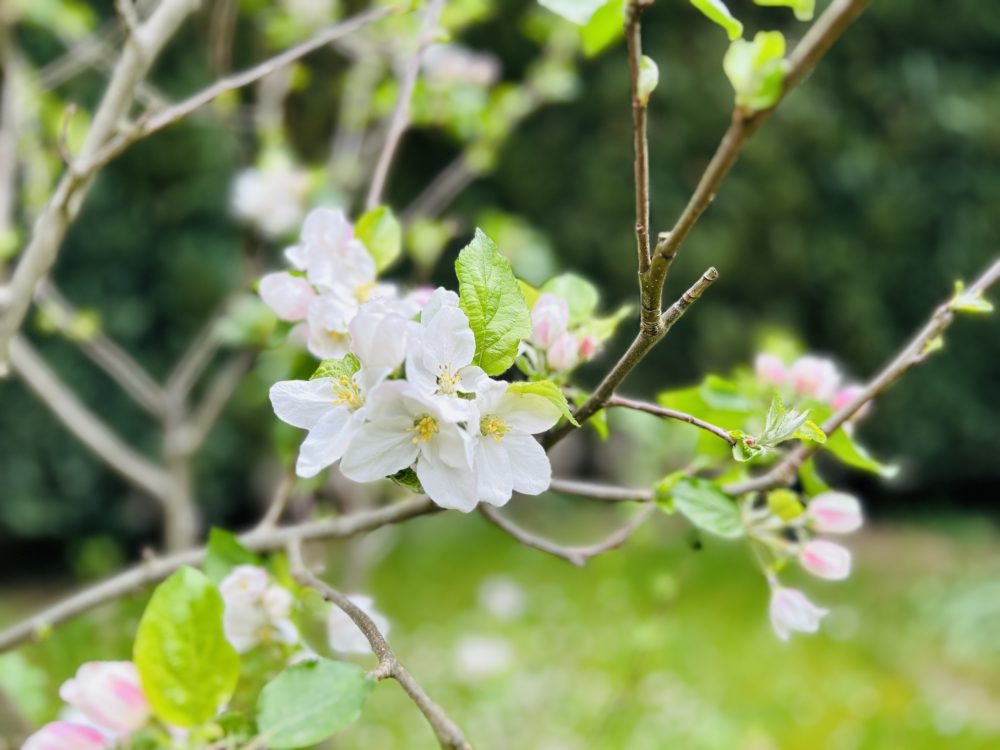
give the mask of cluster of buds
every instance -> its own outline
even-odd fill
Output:
[[[847,548],[815,535],[822,534],[847,534],[858,530],[863,522],[860,502],[852,495],[830,491],[816,495],[804,508],[797,494],[788,490],[778,490],[768,494],[766,502],[746,505],[743,510],[743,522],[749,537],[765,550],[770,559],[765,572],[772,590],[770,613],[772,625],[779,638],[786,641],[793,631],[816,633],[822,618],[828,611],[811,603],[801,591],[781,586],[776,573],[790,561],[795,560],[806,571],[820,578],[836,581],[846,579],[851,573],[851,553]]]
[[[762,353],[755,358],[755,375],[760,382],[801,398],[828,404],[833,410],[837,410],[852,402],[863,390],[861,385],[846,382],[843,374],[833,360],[826,358],[809,355],[803,356],[788,364],[775,355]],[[867,403],[855,416],[856,419],[864,416],[870,407]]]
[[[151,709],[142,688],[138,672],[133,662],[88,662],[80,667],[75,677],[65,682],[60,689],[60,695],[77,716],[71,721],[56,721],[48,724],[28,738],[22,750],[107,750],[149,724],[151,717]]]
[[[549,293],[544,293],[539,296],[531,311],[532,325],[532,334],[529,341],[535,351],[529,352],[525,346],[525,353],[534,356],[536,366],[553,373],[567,373],[579,365],[593,358],[597,352],[600,343],[594,335],[570,329],[570,320],[569,307],[566,300]]]

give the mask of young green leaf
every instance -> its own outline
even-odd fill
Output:
[[[588,57],[595,57],[623,37],[623,23],[625,0],[609,0],[595,12],[589,21],[579,30],[584,54]]]
[[[256,715],[259,733],[271,750],[290,750],[313,746],[327,739],[356,720],[375,683],[356,665],[322,659],[314,659],[288,667],[264,687],[258,699]]]
[[[355,228],[355,234],[366,247],[375,260],[376,268],[380,272],[391,265],[400,255],[402,248],[402,230],[399,222],[389,207],[381,206],[364,213],[357,222]]]
[[[191,567],[182,567],[156,588],[142,616],[134,644],[133,658],[140,675],[143,689],[156,716],[166,723],[185,728],[202,724],[215,716],[220,706],[229,700],[236,686],[240,667],[239,656],[226,639],[223,629],[223,601],[217,589],[205,575]]]
[[[424,489],[415,472],[412,468],[407,467],[388,477],[390,479],[398,485],[415,493],[420,494],[424,494]]]
[[[205,560],[203,564],[204,572],[211,581],[216,584],[220,583],[234,567],[241,565],[261,565],[260,557],[242,545],[232,533],[219,528],[212,528],[209,535]]]
[[[832,454],[843,463],[857,469],[877,474],[885,478],[893,478],[898,472],[898,467],[885,464],[873,458],[863,446],[856,442],[852,436],[844,429],[840,429],[828,436],[824,448]]]
[[[499,252],[494,242],[478,228],[474,238],[460,253],[456,263],[456,272],[459,282],[460,306],[467,316],[476,341],[476,353],[473,362],[491,375],[501,374],[513,364],[520,341],[530,335],[532,328],[529,310],[509,262]]]
[[[758,6],[783,7],[787,7],[793,10],[796,19],[800,21],[808,21],[812,20],[815,10],[815,0],[753,0]]]
[[[659,82],[659,70],[657,65],[652,59],[647,56],[643,55],[640,61],[639,68],[637,86],[637,96],[639,101],[643,106],[647,105],[651,95],[656,88]]]
[[[354,354],[349,353],[341,358],[333,358],[322,360],[317,368],[310,377],[310,380],[322,378],[331,378],[338,381],[343,378],[351,379],[360,369],[360,362]]]
[[[592,315],[596,309],[599,301],[599,294],[597,289],[593,284],[577,274],[566,273],[555,277],[546,282],[541,288],[542,293],[548,293],[565,300],[569,308],[569,319],[570,325],[582,323]]]
[[[767,494],[767,502],[769,510],[782,521],[789,522],[802,515],[804,511],[804,507],[796,492],[786,489],[778,489]]]
[[[711,20],[723,28],[726,32],[730,41],[738,39],[743,35],[743,24],[732,15],[726,5],[720,0],[690,0],[691,4]]]
[[[540,290],[528,283],[518,278],[518,284],[529,310],[533,308],[538,299],[541,294]]]
[[[787,63],[784,59],[786,42],[780,31],[757,32],[752,42],[741,39],[732,42],[724,57],[723,66],[736,94],[735,101],[737,107],[751,112],[767,109],[775,105],[782,95]]]
[[[547,380],[527,382],[523,381],[510,383],[506,392],[511,393],[540,397],[556,407],[560,414],[575,426],[580,426],[574,417],[569,407],[566,397],[560,388],[554,382]]]
[[[982,293],[974,293],[966,292],[964,282],[960,281],[955,281],[955,290],[954,295],[949,304],[949,308],[954,312],[977,315],[986,315],[991,314],[994,310],[993,304],[982,296]]]
[[[539,4],[574,24],[582,26],[588,23],[596,11],[608,1],[606,0],[539,0]]]
[[[725,538],[740,538],[744,533],[740,513],[735,501],[727,495],[715,484],[707,480],[692,478],[685,478],[678,481],[667,493],[675,509],[682,514],[696,527],[709,533]]]

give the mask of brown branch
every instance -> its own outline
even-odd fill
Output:
[[[422,687],[399,662],[389,644],[370,616],[343,594],[320,579],[307,568],[303,559],[300,541],[294,540],[288,545],[289,559],[292,574],[299,583],[315,590],[325,599],[342,610],[357,626],[368,641],[373,652],[379,658],[379,665],[372,676],[380,680],[390,678],[396,680],[421,712],[431,727],[441,747],[450,750],[472,750],[472,747],[457,724],[430,698]]]
[[[639,274],[646,274],[650,263],[650,242],[649,237],[650,215],[649,180],[649,156],[647,126],[647,104],[640,95],[639,84],[642,55],[641,32],[641,15],[653,0],[630,0],[627,8],[625,22],[625,34],[631,83],[631,90],[633,121],[635,198],[636,208],[636,230]],[[658,304],[652,315],[659,316]]]
[[[207,390],[185,426],[186,453],[192,454],[200,448],[221,414],[252,365],[255,356],[250,352],[242,352],[233,357],[208,384]]]
[[[396,105],[389,123],[384,144],[376,164],[365,203],[367,209],[375,208],[381,202],[389,172],[401,139],[409,125],[411,100],[419,74],[423,53],[433,40],[444,4],[444,0],[430,0],[426,7],[417,42],[417,48],[409,60],[403,73]]]
[[[297,477],[295,467],[297,455],[290,462],[275,489],[265,514],[254,528],[254,531],[261,532],[267,529],[274,528],[281,519],[287,505],[293,496]]]
[[[553,478],[550,485],[549,490],[553,492],[568,494],[601,501],[614,503],[623,502],[650,502],[653,498],[653,493],[648,489],[599,484],[585,481]]]
[[[633,516],[627,523],[600,541],[587,546],[565,546],[527,530],[505,517],[493,506],[482,503],[478,507],[480,514],[490,522],[525,546],[535,549],[564,560],[578,567],[583,567],[590,559],[622,546],[637,528],[644,523],[655,509],[652,505]]]
[[[631,409],[666,419],[681,421],[709,432],[731,445],[735,445],[736,441],[726,429],[700,419],[684,412],[637,400],[613,395],[607,402],[606,406]]]
[[[718,271],[711,266],[679,299],[658,318],[658,329],[653,332],[642,326],[634,341],[598,386],[587,401],[574,412],[575,419],[581,425],[604,407],[613,395],[615,390],[627,376],[645,356],[667,333],[693,303],[699,299],[703,292],[718,279]],[[543,444],[548,449],[572,431],[575,427],[567,422],[545,434]]]
[[[98,606],[120,598],[166,578],[182,565],[198,565],[204,560],[205,548],[198,548],[160,557],[153,557],[104,581],[72,595],[48,607],[0,632],[0,653],[30,639],[42,635],[50,628]],[[240,536],[241,543],[248,548],[257,551],[271,551],[284,548],[291,542],[297,540],[348,538],[361,533],[439,511],[438,507],[425,497],[420,496],[365,512],[327,519],[315,520],[289,526],[254,530]]]
[[[824,421],[821,428],[828,436],[840,429],[865,405],[883,393],[910,369],[925,360],[930,346],[953,322],[956,314],[949,300],[938,306],[928,322],[893,359],[858,394],[855,398]],[[725,486],[724,491],[734,496],[757,491],[764,491],[789,484],[795,479],[796,473],[805,461],[823,448],[820,443],[804,443],[786,456],[766,473],[757,477]],[[969,295],[981,295],[1000,280],[1000,257],[966,290]]]

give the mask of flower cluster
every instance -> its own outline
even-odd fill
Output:
[[[542,293],[531,310],[532,326],[532,334],[528,342],[534,349],[536,363],[540,365],[544,362],[545,370],[556,373],[567,373],[579,365],[594,357],[597,352],[600,342],[593,333],[582,330],[571,330],[568,301],[550,293]]]
[[[286,158],[267,159],[260,168],[249,168],[239,173],[233,183],[231,200],[233,213],[240,219],[250,224],[266,237],[274,238],[284,235],[293,230],[302,219],[310,179],[307,173],[295,168]]]
[[[837,581],[848,577],[851,570],[851,553],[845,547],[814,535],[817,534],[847,534],[858,530],[863,522],[860,503],[854,496],[829,490],[812,498],[804,508],[795,493],[787,490],[779,490],[769,494],[766,502],[757,507],[744,506],[744,524],[751,539],[760,544],[773,561],[766,573],[772,592],[770,611],[772,625],[779,638],[787,641],[792,631],[815,632],[828,610],[815,606],[800,591],[781,586],[775,573],[789,560],[794,558],[804,570],[820,578]]]
[[[151,709],[142,688],[137,670],[133,662],[91,662],[82,665],[74,678],[65,682],[60,689],[60,695],[79,717],[72,721],[58,721],[47,724],[29,738],[23,746],[23,750],[105,750],[114,746],[119,739],[126,738],[148,725],[151,718]]]
[[[269,391],[277,417],[308,432],[297,459],[297,473],[306,478],[339,461],[342,474],[355,481],[368,482],[412,470],[425,493],[441,507],[470,511],[481,501],[503,506],[515,491],[535,495],[547,490],[552,473],[546,453],[532,436],[553,427],[562,412],[549,400],[491,378],[476,363],[477,341],[457,294],[441,287],[429,294],[418,292],[401,299],[394,286],[376,283],[374,262],[341,213],[317,209],[306,220],[302,243],[285,253],[301,273],[271,273],[260,282],[261,295],[280,317],[292,321],[305,320],[310,351],[327,359],[310,380],[279,381]]]
[[[835,411],[849,404],[863,389],[859,384],[847,383],[836,363],[829,359],[810,355],[803,356],[788,365],[777,356],[761,352],[755,359],[755,374],[761,382],[789,392],[801,398],[815,401],[829,405]],[[855,418],[862,418],[867,412],[869,407],[867,403],[857,414]]]

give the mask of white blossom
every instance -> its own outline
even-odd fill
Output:
[[[454,659],[455,670],[462,678],[472,681],[488,679],[508,670],[513,661],[513,651],[509,642],[501,638],[490,636],[469,635],[460,639],[455,648]]]
[[[436,44],[428,47],[423,55],[422,65],[426,78],[433,84],[445,87],[457,84],[464,84],[482,87],[487,87],[495,83],[499,78],[501,70],[499,60],[492,54],[477,52],[457,44]]]
[[[235,215],[258,228],[268,237],[279,237],[293,230],[302,218],[309,181],[308,174],[282,160],[259,169],[253,168],[242,171],[234,182],[232,196],[232,208]]]
[[[754,364],[754,369],[757,379],[766,384],[778,386],[783,386],[787,380],[788,374],[785,365],[781,359],[774,355],[765,353],[761,353],[756,356]]]
[[[376,299],[363,304],[348,326],[351,338],[350,349],[366,366],[394,371],[401,366],[406,356],[408,337],[407,330],[408,316],[408,304],[402,301],[390,301],[383,299]]]
[[[293,600],[289,591],[271,582],[267,571],[257,566],[242,565],[234,568],[220,584],[219,589],[225,605],[223,624],[226,637],[237,652],[244,653],[264,642],[275,641],[290,645],[298,641],[298,632],[290,617]]]
[[[474,462],[479,500],[498,506],[506,505],[514,491],[535,496],[547,490],[551,481],[551,468],[548,457],[543,448],[531,435],[550,429],[558,420],[561,412],[550,402],[538,395],[510,392],[506,382],[490,381],[482,385],[474,402],[477,414],[474,442]]]
[[[371,646],[364,634],[345,612],[336,606],[331,606],[327,620],[327,633],[330,646],[334,651],[344,654],[366,654],[371,652]],[[366,613],[383,636],[388,636],[390,624],[386,617],[374,608],[374,603],[371,597],[359,594],[351,594],[347,597],[353,604]]]
[[[421,392],[410,383],[399,380],[384,382],[370,392],[368,399],[367,421],[357,430],[341,461],[341,472],[350,479],[361,482],[373,481],[412,466],[427,495],[439,506],[469,512],[477,505],[476,483],[472,468],[472,443],[469,435],[442,406],[440,400]]]
[[[545,293],[540,295],[531,310],[532,330],[531,341],[542,350],[547,349],[555,342],[558,337],[567,332],[569,321],[569,314],[568,303],[563,299],[551,294]]]
[[[813,605],[800,590],[785,588],[773,582],[769,612],[771,621],[774,631],[781,640],[788,640],[793,631],[813,633],[818,631],[821,619],[828,614],[829,610]]]
[[[306,279],[291,274],[287,272],[276,272],[267,274],[260,279],[259,290],[260,296],[263,300],[281,320],[292,322],[304,320],[307,316],[312,301],[315,297],[315,291]]]

